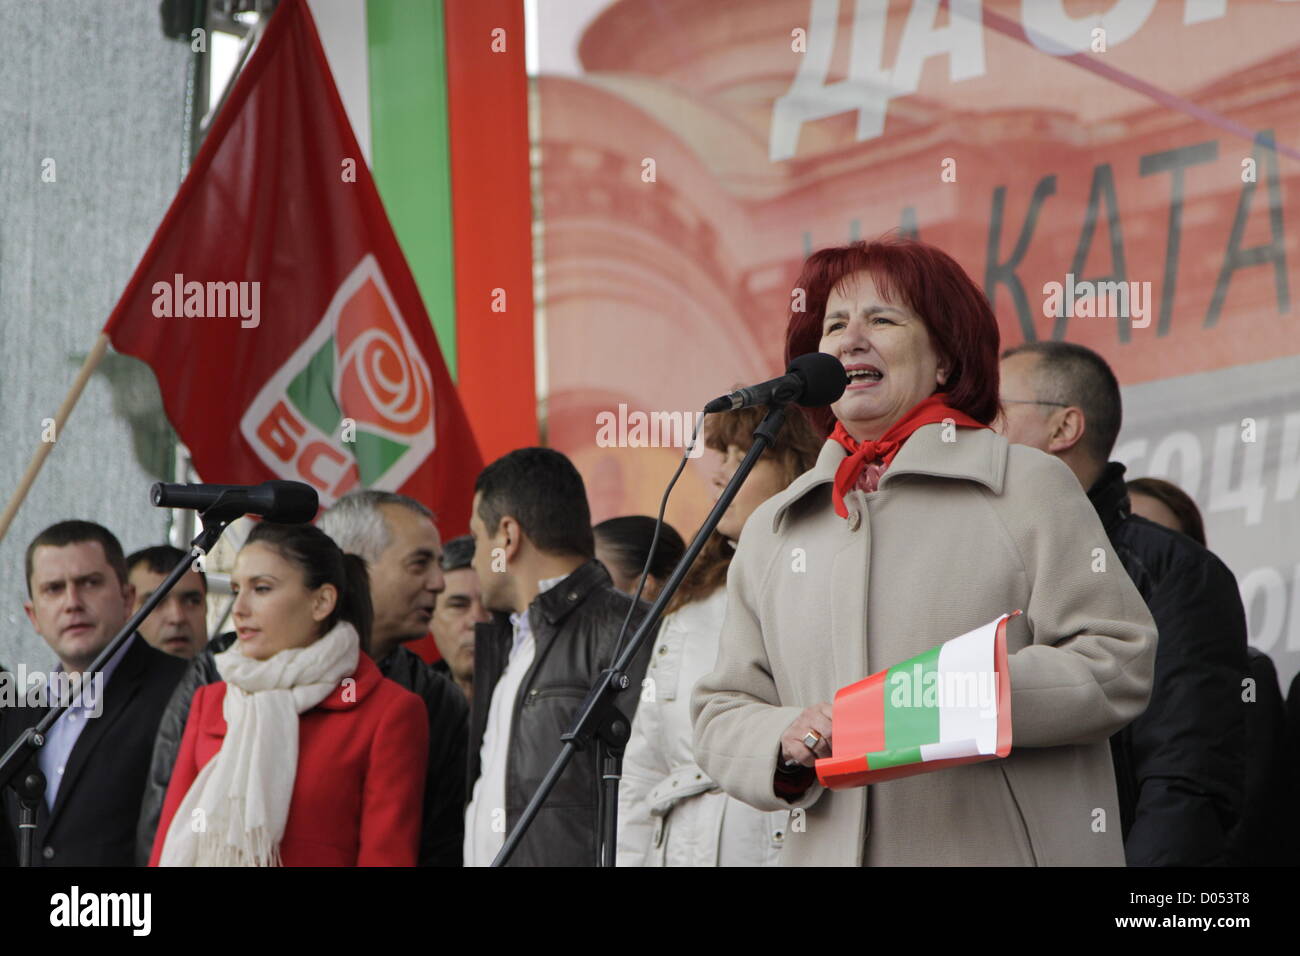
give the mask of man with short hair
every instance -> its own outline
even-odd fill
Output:
[[[491,621],[476,628],[474,684],[470,728],[471,801],[466,812],[465,865],[486,866],[492,862],[562,747],[559,734],[570,725],[597,676],[614,661],[621,628],[631,608],[629,638],[649,608],[615,589],[607,571],[595,558],[589,508],[581,475],[564,455],[541,447],[515,450],[486,467],[476,482],[471,521],[475,547],[473,561]],[[594,746],[577,752],[509,862],[514,866],[593,866],[599,864],[598,798],[603,786]],[[629,683],[616,704],[630,726],[651,649],[649,641],[627,672]]]
[[[359,555],[367,561],[374,618],[368,652],[384,676],[423,698],[429,720],[429,754],[419,859],[421,866],[459,866],[461,856],[468,706],[453,684],[402,645],[426,635],[432,617],[435,597],[445,584],[440,566],[440,540],[429,509],[408,496],[377,490],[362,490],[347,494],[321,516],[320,526],[346,552]],[[167,785],[178,752],[193,694],[199,686],[220,680],[212,657],[233,643],[233,634],[217,637],[194,662],[175,692],[159,731],[145,804],[141,811],[136,852],[148,860]]]
[[[206,574],[191,566],[168,594],[138,627],[139,634],[152,646],[162,651],[189,660],[202,651],[208,640],[206,618]],[[159,545],[136,551],[127,557],[128,580],[135,590],[135,601],[132,613],[138,611],[187,553],[171,545]]]
[[[1248,674],[1245,615],[1234,576],[1216,556],[1186,536],[1132,514],[1122,464],[1108,461],[1123,419],[1119,386],[1110,368],[1098,354],[1077,344],[1050,341],[1025,344],[1004,352],[1001,364],[1001,393],[1004,412],[998,428],[1008,439],[1060,457],[1075,473],[1100,516],[1117,555],[1148,605],[1159,631],[1154,677],[1148,710],[1111,739],[1127,860],[1130,866],[1220,865],[1228,862],[1228,835],[1243,810],[1246,730],[1239,694],[1243,677]]]
[[[437,596],[431,628],[441,658],[433,667],[453,680],[468,700],[472,700],[474,659],[475,625],[491,620],[483,606],[478,576],[473,566],[474,544],[472,534],[449,540],[444,548],[441,564],[446,585],[443,591]]]
[[[38,809],[32,864],[51,866],[132,866],[132,843],[156,728],[172,690],[185,667],[184,661],[160,652],[133,633],[95,674],[88,669],[130,617],[134,596],[120,544],[111,531],[87,521],[63,521],[44,530],[27,546],[26,567],[29,598],[23,605],[29,619],[59,660],[49,684],[53,704],[72,703],[51,727],[34,761],[46,778],[45,798]],[[46,714],[45,706],[7,708],[0,738],[0,753]],[[6,788],[4,799],[8,827],[16,845],[19,808],[14,792]],[[64,674],[81,690],[78,697],[58,691],[65,683]]]

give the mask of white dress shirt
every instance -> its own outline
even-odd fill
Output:
[[[534,661],[536,648],[527,611],[510,615],[513,632],[513,641],[506,666],[493,691],[480,753],[480,775],[474,786],[472,798],[466,812],[463,858],[464,866],[489,866],[503,846],[506,833],[505,796],[507,761],[514,710],[519,690]],[[566,578],[562,576],[538,581],[538,597]]]

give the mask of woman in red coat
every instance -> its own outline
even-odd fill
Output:
[[[421,699],[382,676],[363,650],[369,634],[371,610],[365,562],[342,552],[327,535],[311,525],[284,525],[262,522],[238,554],[232,580],[238,642],[214,658],[223,679],[196,692],[164,804],[151,859],[154,866],[283,866],[416,865],[429,729]]]

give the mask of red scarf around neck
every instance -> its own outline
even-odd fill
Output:
[[[907,439],[920,427],[950,419],[959,427],[989,428],[961,411],[947,405],[947,393],[934,393],[914,406],[892,425],[878,440],[859,443],[849,435],[842,421],[838,423],[829,437],[851,453],[838,465],[833,486],[833,499],[836,512],[840,517],[847,517],[848,513],[844,500],[846,494],[853,489],[865,467],[879,459],[883,461],[880,471],[887,467]]]

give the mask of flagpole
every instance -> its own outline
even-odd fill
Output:
[[[14,494],[0,517],[0,542],[4,538],[14,518],[59,436],[69,415],[79,399],[86,384],[105,355],[109,342],[108,334],[101,332],[54,417],[54,441],[41,441]]]

